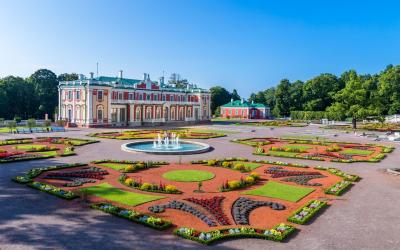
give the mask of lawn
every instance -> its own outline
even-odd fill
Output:
[[[352,149],[347,149],[345,150],[344,150],[340,152],[341,154],[352,155],[357,155],[366,156],[371,154],[375,151],[368,150]]]
[[[247,162],[240,161],[236,161],[232,163],[235,164],[239,163],[243,164],[246,168],[250,168],[250,170],[253,170],[263,165],[259,163]]]
[[[193,170],[173,170],[175,171],[171,171],[164,173],[162,177],[169,180],[173,181],[184,182],[195,182],[208,180],[213,179],[215,175],[212,173],[207,171]]]
[[[311,146],[301,145],[284,145],[281,147],[285,148],[294,149],[305,150],[313,148]]]
[[[121,170],[125,169],[128,165],[129,166],[134,164],[120,163],[102,163],[97,165],[109,168],[116,170]]]
[[[261,187],[256,189],[243,192],[243,194],[259,196],[274,198],[276,198],[293,202],[297,202],[307,195],[316,189],[310,188],[293,186],[271,181],[270,181]]]
[[[107,183],[103,183],[98,185],[86,188],[79,189],[83,192],[87,194],[96,196],[110,201],[114,201],[122,204],[132,206],[136,206],[148,202],[165,198],[166,197],[160,196],[150,195],[130,192],[124,191],[113,186]]]
[[[35,152],[35,153],[47,156],[56,156],[58,155],[56,150],[52,150],[54,151],[47,151],[39,152]]]
[[[20,150],[36,150],[46,147],[46,145],[32,144],[28,144],[30,145],[23,145],[15,146],[15,149]]]
[[[298,153],[292,152],[277,151],[273,151],[269,150],[268,153],[268,154],[272,156],[283,157],[294,157],[298,155]]]
[[[6,127],[1,127],[0,129],[0,133],[10,133],[10,128]],[[16,129],[28,129],[28,127],[24,126],[26,127],[22,126],[18,126],[17,128],[12,129],[12,131],[16,132]],[[51,127],[37,126],[32,128],[42,128],[46,129]]]

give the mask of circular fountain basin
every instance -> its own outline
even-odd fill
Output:
[[[141,152],[153,154],[166,154],[170,155],[189,154],[195,154],[207,152],[211,149],[209,145],[204,143],[184,141],[180,140],[179,143],[179,147],[172,147],[174,146],[166,147],[154,147],[154,141],[143,141],[127,143],[122,145],[121,148],[123,151],[132,152]]]

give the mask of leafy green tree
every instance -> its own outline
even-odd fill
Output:
[[[358,76],[355,72],[348,76],[350,77],[346,80],[345,87],[338,92],[334,96],[335,103],[327,109],[330,118],[340,118],[341,121],[345,117],[350,117],[352,120],[353,128],[356,129],[356,123],[358,119],[364,119],[372,115],[376,115],[376,111],[374,109],[372,100],[370,97],[371,92],[367,89],[368,81],[364,77]]]
[[[304,100],[303,110],[314,111],[323,111],[329,106],[330,106],[333,101],[333,97],[339,90],[343,88],[343,82],[334,75],[330,74],[322,74],[312,79],[305,82],[303,90],[304,92],[303,96]]]
[[[58,81],[71,81],[78,80],[78,74],[74,73],[65,73],[61,74],[57,77]]]
[[[273,111],[275,115],[280,116],[289,116],[290,114],[290,108],[291,104],[290,102],[291,98],[290,90],[291,86],[289,80],[285,79],[283,79],[278,85],[275,92],[275,99],[276,103]]]
[[[210,88],[211,100],[211,111],[213,115],[215,114],[217,107],[218,107],[227,103],[230,102],[231,98],[231,93],[224,88],[220,86],[217,86]]]
[[[385,108],[384,112],[388,114],[395,114],[400,112],[400,65],[394,67],[394,66],[389,65],[386,70],[381,73],[378,80],[378,93],[381,106]]]
[[[37,96],[40,105],[44,105],[42,110],[38,110],[37,115],[42,117],[46,112],[51,117],[53,114],[54,109],[58,103],[58,82],[57,77],[52,71],[45,69],[38,70],[27,79],[34,87],[35,93]]]
[[[236,100],[241,100],[241,98],[236,89],[233,89],[233,92],[231,94],[231,99]]]

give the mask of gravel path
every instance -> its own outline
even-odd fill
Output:
[[[336,167],[348,172],[360,175],[363,179],[325,211],[310,225],[300,227],[301,231],[295,235],[286,244],[254,239],[222,241],[216,244],[211,248],[224,249],[400,249],[400,232],[400,176],[387,175],[383,170],[388,167],[399,167],[400,153],[398,148],[380,163],[361,163],[345,164],[272,157],[257,157],[252,155],[253,148],[244,145],[228,142],[234,138],[244,138],[254,136],[276,136],[292,134],[301,134],[301,131],[310,131],[313,127],[301,128],[277,128],[273,130],[268,129],[221,125],[208,125],[219,129],[230,129],[238,132],[223,138],[212,139],[203,141],[214,147],[213,151],[203,154],[188,156],[159,156],[124,152],[120,150],[120,145],[128,141],[122,141],[102,139],[102,143],[88,145],[77,149],[78,156],[0,165],[0,249],[170,249],[204,249],[205,247],[193,242],[181,239],[169,234],[156,231],[92,209],[88,209],[78,201],[68,202],[12,182],[10,178],[34,167],[76,162],[86,162],[100,158],[139,160],[165,160],[173,162],[234,156],[240,156],[252,159],[267,159],[301,163]],[[369,139],[365,139],[349,134],[340,134],[332,140],[374,143]],[[63,133],[49,134],[56,136],[85,137],[85,134],[95,130],[73,129],[75,130]],[[0,139],[13,137],[5,134],[0,135]],[[19,135],[18,137],[29,137],[29,135]],[[257,132],[250,132],[253,128]],[[333,134],[327,132],[328,137]]]

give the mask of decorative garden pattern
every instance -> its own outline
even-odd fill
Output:
[[[180,164],[161,162],[149,162],[110,160],[100,160],[85,164],[70,164],[32,169],[23,175],[14,177],[14,181],[53,195],[66,199],[80,198],[92,203],[92,208],[147,226],[160,230],[173,227],[175,235],[205,244],[210,244],[220,239],[229,238],[251,237],[277,241],[282,241],[295,230],[295,224],[304,224],[329,204],[335,204],[329,199],[340,195],[358,180],[358,176],[345,173],[336,169],[319,167],[313,168],[305,165],[266,161],[252,161],[242,158],[228,158],[192,162],[191,164]],[[235,164],[241,164],[240,167],[235,168]],[[322,201],[322,197],[329,202]],[[192,173],[198,174],[192,177]]]
[[[18,139],[11,139],[0,141],[0,163],[7,163],[11,162],[31,160],[48,158],[57,157],[63,157],[67,156],[76,155],[74,146],[81,146],[92,143],[99,142],[94,140],[79,139],[75,138],[59,137],[39,137],[35,139],[30,138]]]
[[[363,144],[340,142],[319,141],[315,140],[299,139],[267,138],[257,138],[237,139],[232,141],[235,142],[251,146],[256,148],[254,154],[259,155],[282,157],[304,159],[323,161],[328,161],[345,163],[360,162],[378,162],[385,158],[387,154],[392,152],[395,148],[380,145],[370,144]]]

